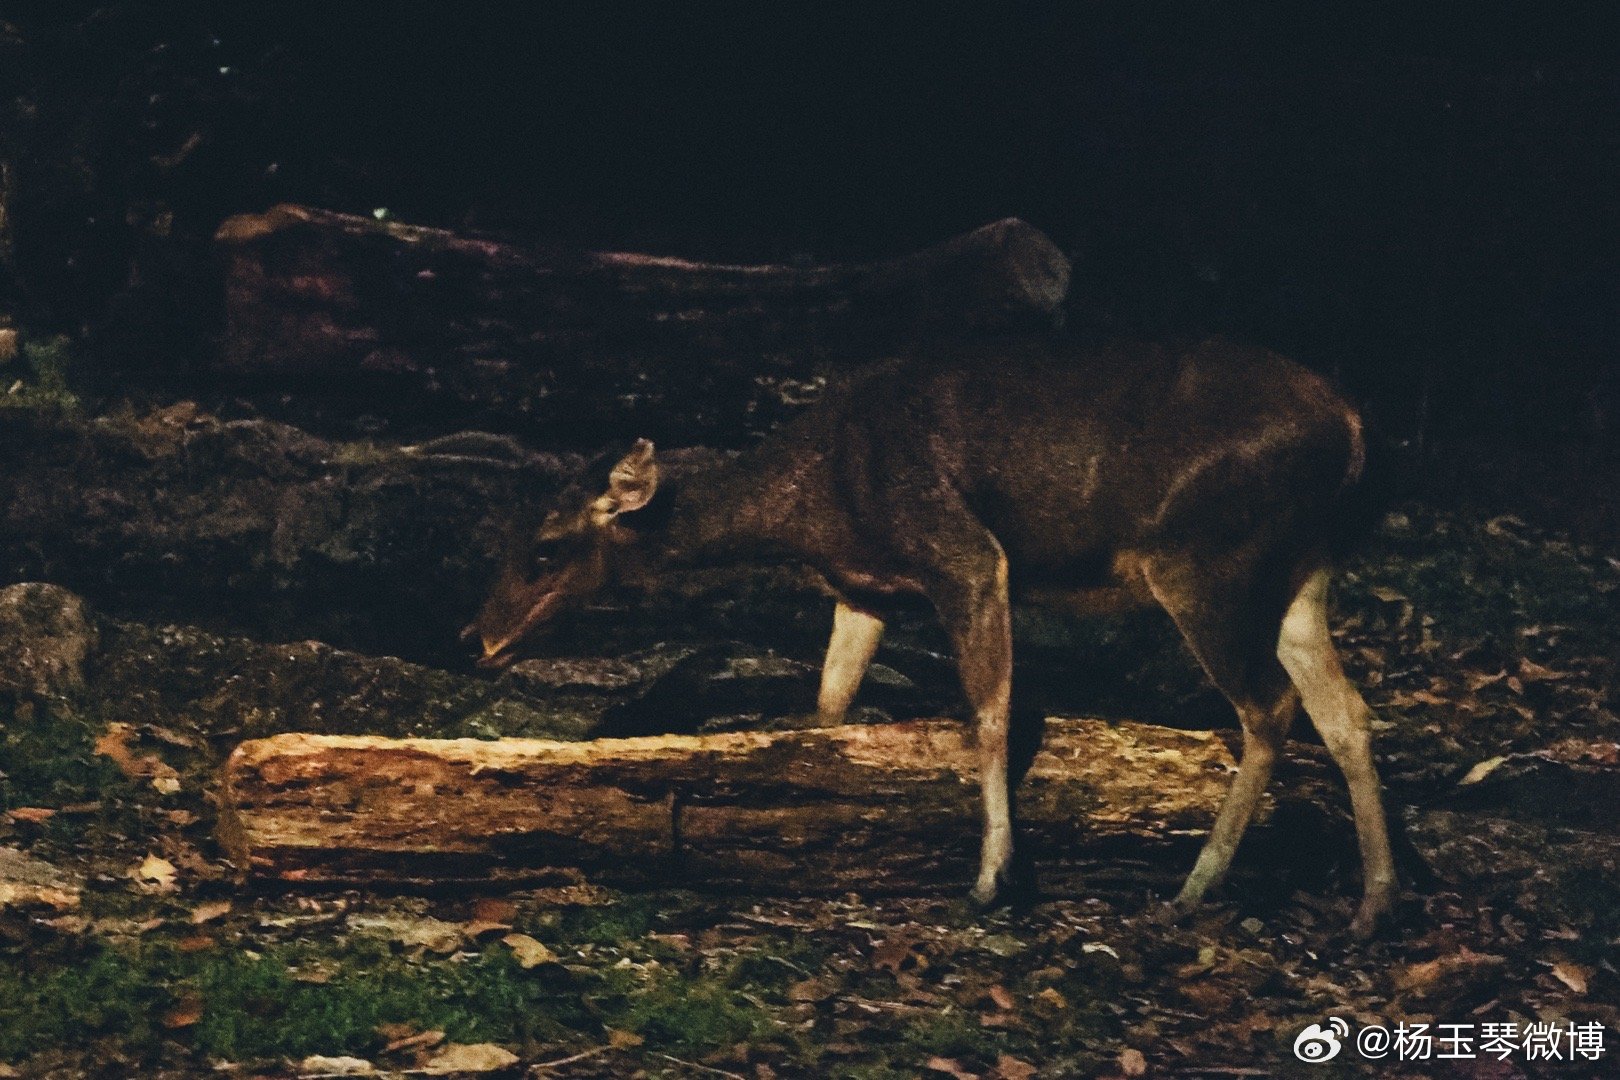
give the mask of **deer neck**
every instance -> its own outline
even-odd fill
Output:
[[[796,489],[776,481],[768,462],[756,451],[715,465],[675,475],[669,478],[660,509],[658,498],[646,509],[656,513],[640,522],[625,520],[641,532],[641,547],[652,567],[674,567],[725,563],[780,552],[785,545],[782,523],[793,516]]]

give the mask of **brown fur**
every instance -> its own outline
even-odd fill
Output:
[[[1186,347],[1126,343],[1097,349],[1052,349],[1037,345],[993,353],[899,361],[863,372],[753,451],[725,465],[659,486],[650,446],[640,446],[616,466],[607,489],[576,490],[536,535],[569,557],[529,574],[527,549],[518,549],[474,626],[486,644],[486,664],[502,664],[525,632],[557,607],[614,577],[631,580],[682,564],[787,557],[819,569],[852,612],[866,613],[835,634],[822,701],[846,704],[876,637],[886,595],[918,592],[932,601],[955,646],[964,687],[980,726],[986,810],[984,858],[974,896],[988,902],[1006,873],[1011,852],[1006,785],[1007,702],[1011,676],[1009,596],[1082,611],[1119,610],[1156,603],[1168,611],[1217,686],[1233,701],[1246,730],[1245,762],[1206,850],[1179,900],[1189,905],[1220,879],[1258,798],[1304,683],[1307,711],[1345,745],[1367,872],[1367,894],[1356,927],[1364,932],[1389,907],[1394,886],[1376,781],[1353,728],[1365,733],[1365,708],[1329,652],[1316,582],[1333,543],[1343,491],[1359,477],[1364,455],[1359,417],[1319,376],[1268,352],[1208,342]],[[1282,640],[1285,612],[1300,631]]]

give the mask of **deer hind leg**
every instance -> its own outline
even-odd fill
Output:
[[[980,870],[970,897],[977,904],[988,907],[999,898],[1010,877],[1013,843],[1008,767],[1010,690],[1012,666],[1011,622],[1008,592],[1008,563],[998,542],[984,529],[965,530],[952,547],[960,553],[947,572],[938,573],[927,591],[955,647],[962,684],[975,718],[983,811],[983,827]]]
[[[1236,776],[1194,866],[1173,904],[1178,911],[1188,911],[1223,880],[1271,777],[1300,699],[1274,653],[1281,603],[1276,597],[1283,589],[1255,589],[1256,574],[1228,566],[1202,565],[1181,561],[1151,561],[1143,570],[1152,594],[1173,619],[1195,657],[1236,710],[1243,731],[1243,751]]]
[[[833,628],[822,671],[817,704],[817,721],[824,725],[835,725],[843,721],[857,693],[859,686],[880,642],[885,623],[875,615],[839,600],[835,610]]]
[[[1363,867],[1364,896],[1350,930],[1358,937],[1369,936],[1394,903],[1396,876],[1382,801],[1380,783],[1372,757],[1370,729],[1371,710],[1345,673],[1330,634],[1326,611],[1328,574],[1325,568],[1312,572],[1286,609],[1277,646],[1277,656],[1298,689],[1307,712],[1333,758],[1347,778]]]

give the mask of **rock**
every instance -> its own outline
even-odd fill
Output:
[[[45,583],[23,583],[0,589],[0,673],[0,693],[53,697],[83,689],[85,662],[98,643],[98,633],[81,598],[63,587]]]
[[[98,697],[150,715],[181,716],[203,734],[234,733],[250,737],[300,729],[367,734],[487,736],[520,734],[579,739],[591,733],[604,710],[629,697],[622,690],[580,692],[471,673],[455,673],[386,656],[371,656],[316,641],[266,643],[187,626],[113,622],[108,625],[92,689]]]
[[[662,676],[696,651],[696,646],[660,646],[619,657],[539,657],[518,661],[503,676],[516,685],[554,690],[591,688],[596,690],[615,691],[646,685]]]
[[[618,736],[725,729],[741,718],[744,726],[754,726],[762,716],[813,710],[819,667],[736,642],[685,648],[678,654],[664,649],[661,668],[636,697],[605,712],[601,732]]]

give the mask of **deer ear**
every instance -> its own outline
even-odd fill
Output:
[[[648,504],[657,488],[659,473],[652,441],[639,438],[626,456],[615,465],[610,474],[608,489],[604,496],[598,500],[595,507],[604,519],[622,513],[637,510]]]

